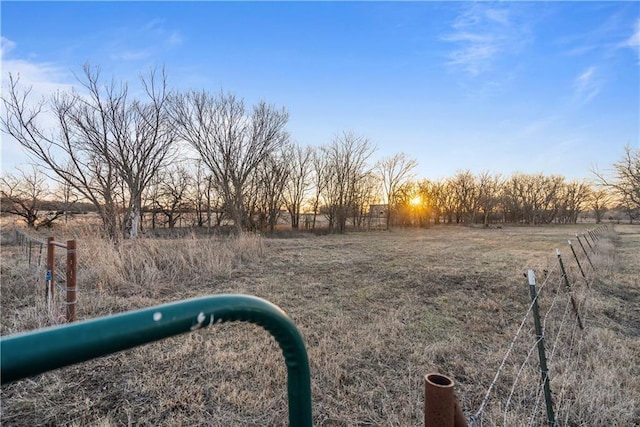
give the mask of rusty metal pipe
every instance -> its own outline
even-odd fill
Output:
[[[67,279],[66,310],[66,318],[68,322],[74,322],[76,319],[76,312],[77,294],[76,290],[77,280],[77,249],[76,240],[68,240],[66,245],[67,251],[67,264],[66,275]]]
[[[67,247],[67,245],[63,243],[58,241],[52,240],[52,244],[63,249],[66,249]]]
[[[425,394],[424,417],[424,427],[466,427],[467,424],[459,404],[454,394],[454,384],[453,380],[446,376],[436,373],[425,374]]]

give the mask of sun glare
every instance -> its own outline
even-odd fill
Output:
[[[420,196],[419,195],[414,197],[410,200],[410,204],[413,206],[417,206],[421,204],[422,200]]]

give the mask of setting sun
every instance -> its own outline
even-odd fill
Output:
[[[421,204],[422,200],[420,196],[421,195],[417,195],[410,200],[410,204],[413,206],[417,206]]]

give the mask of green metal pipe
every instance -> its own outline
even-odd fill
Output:
[[[243,295],[219,295],[197,298],[70,324],[0,338],[1,382],[4,384],[52,370],[180,334],[189,332],[221,322],[244,321],[262,326],[275,338],[283,352],[288,375],[289,422],[291,426],[312,426],[310,375],[308,358],[303,339],[295,325],[282,309],[267,301],[256,297]]]

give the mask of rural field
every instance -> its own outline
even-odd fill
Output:
[[[263,297],[284,309],[303,334],[310,359],[314,425],[323,426],[419,426],[423,424],[423,375],[436,371],[455,379],[458,399],[468,420],[478,411],[512,342],[512,356],[493,386],[480,417],[482,425],[527,425],[533,411],[532,425],[546,425],[543,406],[535,403],[540,380],[536,355],[522,364],[535,341],[531,316],[525,320],[519,341],[513,341],[531,303],[525,272],[532,267],[541,283],[546,275],[557,274],[556,247],[561,250],[579,306],[585,330],[575,330],[572,315],[557,318],[557,324],[567,324],[577,345],[546,344],[564,354],[561,364],[550,360],[550,375],[560,426],[640,426],[640,230],[640,226],[615,224],[602,233],[591,259],[594,269],[582,258],[589,285],[581,276],[566,241],[595,227],[592,223],[566,226],[482,228],[449,226],[351,233],[345,235],[281,234],[272,237],[244,235],[238,238],[190,235],[186,237],[126,241],[118,248],[84,232],[78,234],[78,318],[86,319],[209,294],[240,293]],[[118,426],[145,425],[277,426],[287,424],[286,370],[280,349],[268,333],[253,325],[230,322],[2,386],[1,421],[3,426],[22,425]],[[43,302],[43,269],[29,264],[10,227],[4,227],[2,236],[1,333],[5,335],[64,322],[62,303],[50,313]],[[564,288],[539,296],[543,312],[555,296],[565,304]],[[76,237],[74,230],[55,230],[57,240]],[[556,317],[549,316],[549,331]]]

